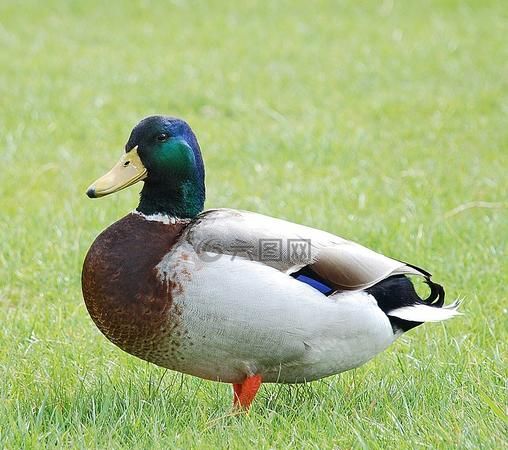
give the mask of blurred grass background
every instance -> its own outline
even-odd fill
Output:
[[[504,1],[295,1],[261,2],[182,1],[2,1],[0,11],[0,448],[72,447],[85,448],[497,448],[507,447],[507,373],[508,107],[508,10]],[[176,115],[189,121],[199,138],[207,167],[208,207],[223,206],[251,210],[325,229],[387,254],[425,267],[447,287],[448,298],[465,297],[464,316],[442,325],[428,324],[411,332],[384,353],[360,369],[305,386],[296,387],[265,385],[249,416],[230,416],[230,387],[164,371],[121,352],[100,335],[87,314],[80,292],[80,271],[85,251],[101,230],[136,206],[138,186],[96,202],[84,197],[86,186],[116,161],[132,127],[143,117],[157,113]]]

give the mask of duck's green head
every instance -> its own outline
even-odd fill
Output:
[[[111,171],[92,184],[87,191],[87,195],[91,198],[101,197],[120,190],[142,180],[145,183],[140,195],[141,199],[137,210],[145,214],[165,214],[184,218],[193,217],[203,210],[205,197],[204,166],[198,142],[189,125],[181,119],[161,116],[152,116],[144,119],[133,129],[125,148],[125,153]]]

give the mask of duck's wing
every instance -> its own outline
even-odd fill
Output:
[[[410,274],[430,278],[429,273],[417,267],[385,256],[360,245],[329,233],[286,221],[250,212],[227,209],[215,209],[203,212],[188,226],[183,238],[187,240],[204,261],[213,261],[223,257],[249,259],[289,274],[305,269],[324,281],[336,290],[361,290],[366,289],[393,275]]]

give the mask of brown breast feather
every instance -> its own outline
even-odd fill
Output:
[[[110,226],[98,236],[89,250],[84,262],[82,276],[82,290],[86,306],[95,324],[106,337],[125,351],[147,360],[152,361],[181,358],[179,345],[182,332],[179,320],[181,313],[172,303],[172,290],[178,287],[171,280],[161,281],[157,275],[156,266],[171,249],[188,222],[178,222],[171,224],[147,220],[138,214],[131,213]]]

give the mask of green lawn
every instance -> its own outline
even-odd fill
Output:
[[[260,7],[255,0],[241,2],[191,1],[3,1],[0,11],[0,448],[247,448],[507,448],[507,437],[508,127],[508,14],[505,1],[279,1]],[[447,287],[448,299],[464,298],[464,316],[444,324],[427,324],[414,330],[362,368],[303,386],[264,385],[249,415],[230,415],[231,387],[163,370],[123,353],[102,336],[89,318],[81,296],[80,275],[83,257],[96,234],[137,205],[138,186],[95,202],[83,195],[87,185],[117,161],[131,128],[140,118],[156,112],[187,118],[199,137],[207,167],[208,207],[226,206],[261,212],[331,231],[392,256],[426,267]]]

